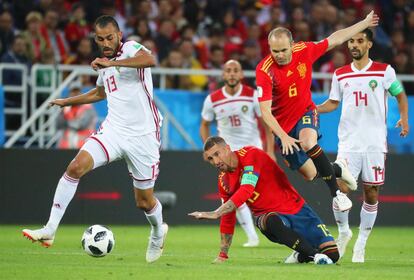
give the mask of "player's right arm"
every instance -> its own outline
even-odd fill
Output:
[[[201,115],[201,121],[200,128],[199,132],[203,142],[204,143],[210,135],[210,125],[213,120],[214,120],[215,116],[214,109],[213,111],[213,106],[210,95],[208,95],[204,101],[202,110]]]
[[[290,136],[283,130],[278,122],[271,112],[271,107],[272,101],[271,100],[265,101],[260,102],[260,108],[262,113],[262,117],[265,122],[275,135],[280,138],[282,145],[282,154],[293,154],[294,150],[292,149],[300,150],[298,144],[300,141]]]
[[[336,110],[339,105],[342,98],[342,93],[337,77],[336,72],[335,72],[332,78],[331,87],[329,98],[324,102],[321,104],[317,105],[317,109],[318,113],[327,113]]]
[[[206,120],[202,118],[200,126],[200,130],[199,130],[201,138],[202,138],[202,142],[205,143],[205,142],[210,135],[210,126],[211,122]]]
[[[282,154],[293,154],[293,149],[300,150],[298,144],[300,141],[296,139],[289,136],[282,128],[279,123],[273,115],[271,110],[272,102],[272,81],[268,74],[262,71],[258,66],[256,69],[256,81],[259,101],[260,109],[262,114],[262,118],[275,135],[280,138],[282,145]]]
[[[75,105],[86,104],[94,103],[102,100],[106,98],[106,94],[104,88],[104,87],[97,86],[97,87],[90,90],[89,92],[72,97],[61,99],[56,99],[49,102],[49,106],[53,106],[56,105],[62,107]]]
[[[336,110],[339,105],[340,102],[335,100],[329,99],[326,100],[326,101],[319,105],[317,105],[317,109],[318,113],[328,113],[333,111]]]

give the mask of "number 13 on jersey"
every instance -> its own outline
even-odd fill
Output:
[[[117,86],[116,83],[115,78],[113,75],[111,76],[110,77],[106,79],[107,90],[111,93],[117,90]]]

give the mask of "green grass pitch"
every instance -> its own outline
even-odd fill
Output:
[[[80,239],[86,226],[61,226],[56,237],[54,246],[46,249],[23,238],[21,234],[21,226],[0,225],[0,279],[149,279],[264,279],[365,279],[414,279],[414,228],[374,228],[367,249],[366,264],[351,264],[351,250],[358,231],[354,228],[354,237],[349,246],[346,256],[337,265],[321,266],[310,264],[298,264],[285,265],[282,260],[291,252],[283,246],[269,242],[262,236],[259,248],[242,248],[241,244],[246,240],[243,232],[238,228],[235,235],[228,263],[214,265],[210,263],[218,253],[219,237],[217,226],[171,226],[169,232],[163,258],[150,265],[145,262],[145,254],[149,231],[149,226],[111,226],[117,242],[112,253],[104,258],[92,258],[81,250]]]

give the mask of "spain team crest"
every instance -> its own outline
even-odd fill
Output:
[[[304,79],[306,74],[307,70],[306,64],[302,63],[300,63],[297,67],[297,69],[301,78]]]

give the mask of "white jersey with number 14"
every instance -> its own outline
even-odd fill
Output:
[[[336,70],[332,79],[332,85],[329,98],[338,101],[342,101],[342,109],[338,132],[339,141],[338,148],[338,152],[387,152],[387,141],[386,143],[387,131],[386,121],[387,115],[387,103],[388,91],[393,83],[397,81],[395,70],[388,64],[374,62],[370,60],[366,67],[360,70],[356,69],[353,64],[347,65]]]

